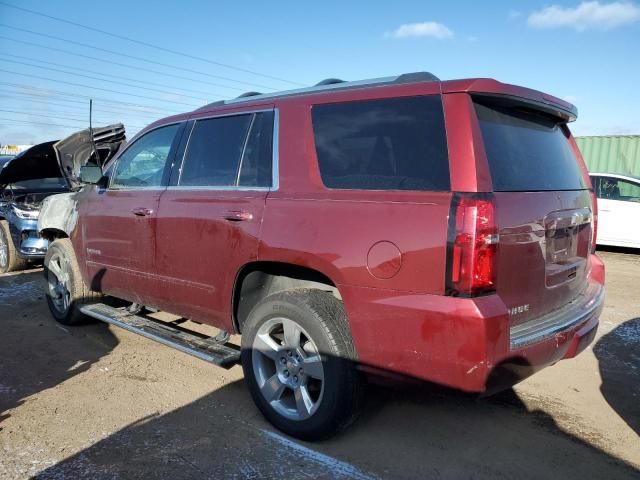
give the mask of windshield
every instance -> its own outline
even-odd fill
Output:
[[[25,191],[33,192],[36,191],[51,191],[64,190],[68,189],[68,185],[64,178],[60,177],[52,177],[48,178],[26,180],[7,185],[4,190]]]

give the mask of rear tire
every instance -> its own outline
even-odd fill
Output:
[[[357,358],[343,304],[330,293],[314,289],[281,291],[265,298],[254,307],[243,326],[242,343],[242,365],[249,390],[260,411],[277,428],[291,436],[307,440],[323,439],[333,435],[352,423],[359,411],[362,401],[364,384],[355,363]]]
[[[54,318],[60,323],[67,325],[75,325],[86,321],[90,318],[81,313],[79,309],[83,304],[95,302],[101,294],[90,290],[83,280],[71,242],[67,237],[56,240],[50,244],[44,262],[44,274],[47,288],[46,297],[49,308]]]
[[[27,261],[19,257],[15,245],[11,236],[8,222],[5,220],[0,220],[0,274],[24,269],[27,265]]]

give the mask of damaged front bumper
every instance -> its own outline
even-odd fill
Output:
[[[49,245],[49,241],[39,235],[37,226],[38,222],[36,219],[22,219],[14,214],[9,214],[6,218],[8,222],[12,239],[18,255],[20,258],[28,260],[39,260],[44,259]]]

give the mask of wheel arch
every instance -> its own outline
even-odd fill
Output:
[[[44,235],[51,235],[51,237],[44,237],[50,240],[57,238],[66,238],[70,237],[77,224],[78,216],[76,193],[67,193],[52,195],[44,199],[40,212],[38,223],[38,232]]]
[[[39,231],[43,238],[46,238],[50,243],[57,239],[62,238],[69,238],[69,235],[64,231],[58,228],[50,227],[49,228],[45,228]]]
[[[232,320],[235,331],[241,334],[243,325],[254,306],[263,299],[272,294],[281,291],[313,288],[330,292],[341,301],[343,299],[335,282],[322,272],[311,268],[285,262],[269,261],[256,261],[243,266],[236,276],[233,291]]]

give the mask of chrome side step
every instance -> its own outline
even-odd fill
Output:
[[[127,330],[194,356],[208,362],[227,369],[238,363],[240,359],[240,350],[231,345],[218,342],[214,337],[207,337],[195,332],[180,328],[167,323],[132,314],[121,308],[116,308],[100,303],[81,306],[80,310],[83,314]]]

